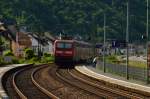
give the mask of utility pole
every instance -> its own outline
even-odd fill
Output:
[[[148,53],[149,50],[148,43],[149,37],[148,36],[149,28],[148,30],[149,25],[148,20],[149,22],[149,14],[148,16],[149,12],[148,14],[149,7],[149,3],[148,0],[147,1],[147,19],[146,32],[146,48],[147,62],[147,85],[149,82],[149,62],[148,64],[149,60],[148,58],[150,57],[148,57],[149,51]]]
[[[129,50],[128,48],[129,38],[129,2],[127,0],[127,19],[126,32],[126,77],[127,81],[129,78],[128,71],[129,73],[128,69],[129,61],[129,52],[128,54]]]
[[[104,38],[103,43],[103,70],[105,74],[106,70],[106,66],[105,61],[105,56],[106,44],[106,16],[104,12],[104,28],[103,26],[104,32],[104,33],[103,37],[104,35],[103,40]]]

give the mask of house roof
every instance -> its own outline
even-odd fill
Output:
[[[37,40],[40,44],[44,45],[48,45],[48,41],[50,41],[44,36],[38,36],[37,34],[29,33],[28,33],[30,36]]]
[[[15,40],[15,35],[9,30],[5,30],[7,31],[0,31],[0,35],[7,39],[12,40],[16,41]]]
[[[0,34],[1,35],[7,39],[12,40],[14,40],[15,42],[16,38],[15,35],[9,30],[5,30],[7,31],[1,31]]]
[[[0,35],[4,36],[5,38],[11,40],[16,41],[16,35],[18,31],[16,25],[16,21],[12,19],[0,19],[0,25],[2,25],[4,26],[0,28]],[[48,44],[48,40],[49,41],[53,43],[55,40],[55,38],[51,35],[49,35],[51,34],[47,32],[43,34],[45,35],[43,36],[38,36],[38,34],[28,33],[28,34],[34,38],[39,41],[40,44],[44,45]]]
[[[44,34],[47,39],[53,43],[55,43],[53,42],[57,39],[53,37],[49,32],[45,32]]]
[[[0,19],[0,26],[1,24],[0,31],[0,35],[1,35],[7,39],[12,40],[14,40],[15,42],[16,38],[15,39],[16,36],[16,32],[15,32],[10,29],[9,28],[10,25],[15,25],[15,21],[13,20],[4,19]],[[15,29],[16,29],[16,28],[15,27]]]

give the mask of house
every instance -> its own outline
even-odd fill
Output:
[[[53,54],[53,42],[56,40],[50,35],[47,34],[49,33],[45,33],[44,36],[38,36],[35,34],[30,33],[27,35],[30,35],[32,43],[32,48],[33,50],[36,54],[37,55],[42,52],[43,53],[48,53]]]
[[[52,36],[48,36],[48,33],[47,36],[43,35],[44,36],[38,36],[37,34],[29,32],[24,33],[22,32],[18,32],[16,36],[16,41],[12,41],[12,48],[13,52],[15,55],[16,56],[24,56],[24,51],[22,51],[26,48],[30,48],[34,50],[32,51],[34,51],[36,55],[40,55],[44,53],[48,53],[53,54],[53,43],[55,40]]]
[[[16,35],[16,41],[12,40],[12,41],[11,45],[12,43],[11,47],[12,45],[12,50],[15,56],[23,56],[24,55],[24,51],[22,51],[26,48],[31,48],[32,47],[32,43],[31,38],[28,36],[29,35],[21,32],[17,32]]]
[[[9,46],[10,50],[12,50],[12,52],[13,52],[15,56],[23,56],[24,54],[23,50],[25,49],[23,48],[32,48],[35,52],[37,54],[40,52],[44,53],[48,52],[46,53],[51,53],[52,55],[53,51],[53,43],[55,40],[55,38],[54,37],[49,34],[51,33],[45,32],[43,36],[39,36],[35,34],[24,31],[21,30],[21,27],[18,31],[16,27],[16,22],[14,20],[2,19],[4,20],[0,20],[0,22],[4,23],[5,24],[1,24],[5,27],[0,27],[0,36],[2,35],[4,38],[8,40],[9,44],[6,45]]]

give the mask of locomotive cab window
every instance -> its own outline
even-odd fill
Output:
[[[72,48],[72,44],[70,43],[61,42],[57,43],[57,48],[64,48],[68,49]]]
[[[65,48],[72,48],[72,44],[68,43],[65,43]]]
[[[64,48],[64,43],[57,43],[57,48]]]

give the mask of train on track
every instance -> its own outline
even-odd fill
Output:
[[[74,64],[78,63],[83,62],[91,61],[95,55],[95,52],[98,52],[93,48],[95,47],[91,44],[86,42],[74,40],[56,40],[54,43],[54,49],[55,63],[59,65],[60,68],[62,65],[66,65],[66,68],[70,68],[67,66],[73,66],[74,68]]]

